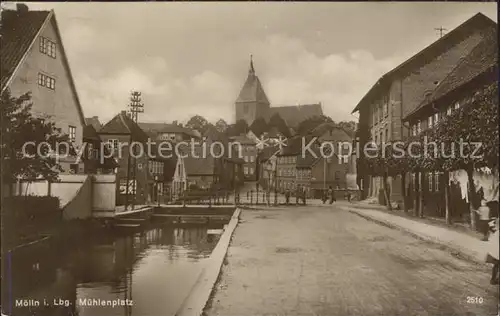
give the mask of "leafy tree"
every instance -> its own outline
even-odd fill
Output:
[[[263,133],[268,131],[269,128],[267,123],[265,119],[261,117],[259,117],[251,124],[249,129],[257,136],[260,137]]]
[[[209,122],[203,117],[199,115],[194,115],[196,116],[191,117],[185,126],[190,129],[196,130],[202,134],[204,134],[206,131],[209,124]]]
[[[355,135],[356,131],[356,122],[354,121],[340,121],[342,122],[338,122],[336,125],[342,128],[352,136]]]
[[[228,125],[226,121],[222,119],[220,119],[216,122],[215,126],[218,132],[225,133],[227,131],[228,127]]]
[[[271,117],[268,126],[269,129],[273,127],[277,129],[282,135],[288,138],[291,136],[289,128],[286,123],[284,119],[278,114],[280,113],[274,113]]]
[[[297,133],[300,135],[305,135],[307,134],[319,125],[323,123],[333,123],[333,121],[330,117],[323,115],[319,116],[315,116],[308,118],[301,122],[299,124],[297,128]]]
[[[2,183],[13,183],[19,178],[31,179],[42,178],[51,181],[56,181],[58,177],[58,173],[61,169],[56,156],[55,149],[59,147],[61,151],[60,153],[74,155],[76,150],[70,146],[65,146],[61,143],[70,144],[68,136],[61,133],[61,130],[55,127],[55,123],[32,116],[31,111],[32,105],[30,92],[18,97],[12,97],[9,90],[7,88],[1,95],[1,149],[2,162],[1,167]],[[25,146],[29,141],[34,143]]]
[[[234,124],[230,125],[229,125],[226,131],[227,136],[236,136],[247,133],[249,128],[247,123],[245,120],[241,119]]]

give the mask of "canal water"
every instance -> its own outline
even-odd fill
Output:
[[[96,236],[89,236],[78,245],[51,244],[49,242],[30,247],[7,256],[4,268],[6,273],[2,290],[3,312],[12,316],[38,315],[65,316],[71,315],[88,316],[149,316],[174,315],[194,285],[205,261],[210,255],[218,241],[223,227],[222,226],[203,226],[177,227],[169,226],[153,227],[140,232],[118,233],[103,232]]]

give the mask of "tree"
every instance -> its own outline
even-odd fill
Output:
[[[56,181],[58,177],[58,172],[62,169],[58,163],[55,148],[60,148],[59,154],[65,154],[74,155],[75,151],[68,140],[68,135],[62,134],[60,129],[56,128],[54,122],[32,116],[31,111],[32,105],[30,92],[18,97],[12,97],[9,90],[7,89],[1,94],[1,147],[0,145],[2,159],[1,170],[2,179],[3,183],[14,183],[18,178],[31,179],[41,178],[51,181]]]
[[[280,113],[274,113],[271,117],[268,126],[269,129],[273,127],[275,127],[283,136],[288,138],[291,136],[289,128],[286,123],[284,119],[278,114]]]
[[[265,119],[261,117],[259,117],[251,124],[249,129],[257,136],[260,137],[263,133],[268,131],[269,128],[267,123]]]
[[[314,116],[306,119],[299,123],[297,130],[298,135],[305,135],[307,134],[319,125],[323,123],[333,123],[333,121],[330,117],[323,115],[319,116]]]
[[[196,130],[202,134],[204,134],[207,130],[209,123],[205,118],[199,115],[194,115],[196,116],[191,117],[187,123],[186,124],[186,128]]]
[[[216,122],[215,126],[218,132],[223,133],[225,133],[227,131],[228,127],[228,125],[226,121],[222,119],[220,119]]]
[[[227,136],[236,136],[247,133],[249,128],[247,123],[245,120],[241,119],[236,122],[236,123],[229,126],[228,127],[226,131]]]
[[[354,121],[342,121],[336,124],[336,125],[342,128],[352,136],[355,135],[356,131],[356,122]]]

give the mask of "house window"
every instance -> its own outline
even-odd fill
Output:
[[[433,128],[433,116],[429,116],[431,117],[428,117],[428,128]]]
[[[417,124],[417,134],[420,134],[422,130],[421,127],[421,121],[418,121]]]
[[[39,48],[41,53],[45,54],[53,58],[56,58],[56,46],[55,42],[43,37],[40,37],[40,43]]]
[[[389,132],[387,127],[385,130],[385,140],[387,143],[389,136]]]
[[[389,103],[387,98],[385,98],[384,101],[384,117],[387,117],[388,115],[388,103]]]
[[[432,192],[433,190],[433,179],[434,175],[433,173],[429,173],[428,176],[428,192]]]
[[[248,167],[245,166],[244,169],[244,174],[247,175],[248,175]]]
[[[250,156],[250,162],[253,163],[254,161],[254,156]]]
[[[108,142],[109,145],[112,149],[117,150],[118,148],[118,139],[109,139]]]
[[[55,79],[42,73],[38,73],[38,84],[41,86],[46,87],[52,90],[55,90]]]
[[[249,170],[250,174],[253,174],[254,172],[254,171],[253,167],[250,167]]]
[[[435,173],[434,176],[434,191],[437,192],[439,191],[439,183],[440,173]]]
[[[453,110],[452,106],[449,106],[447,109],[446,113],[448,116],[452,114],[452,110]]]
[[[457,110],[460,108],[460,103],[458,102],[456,102],[454,106],[454,109]]]
[[[76,127],[74,126],[69,126],[69,139],[71,142],[75,142],[76,138]]]
[[[415,189],[416,187],[416,174],[414,173],[411,174],[412,188]]]
[[[340,180],[340,171],[335,171],[335,178],[336,180]]]
[[[440,112],[434,114],[434,124],[437,125],[439,121],[439,113]]]
[[[412,127],[411,132],[412,132],[412,136],[416,136],[417,134],[417,126],[415,123]]]

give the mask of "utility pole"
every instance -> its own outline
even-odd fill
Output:
[[[442,27],[442,26],[438,28],[435,28],[436,31],[439,31],[440,35],[440,38],[443,37],[444,33],[444,31],[447,31],[447,29]]]
[[[136,159],[131,157],[130,150],[129,146],[128,160],[127,181],[126,202],[125,209],[129,208],[128,207],[129,199],[129,195],[131,190],[133,191],[132,208],[133,210],[135,205],[137,192],[136,173]],[[128,111],[131,119],[136,123],[138,122],[138,114],[144,112],[144,105],[141,99],[141,93],[137,91],[131,91],[130,102],[128,106],[129,110]],[[131,143],[134,141],[133,136],[135,135],[131,134]],[[132,181],[132,188],[130,188],[130,181]]]

